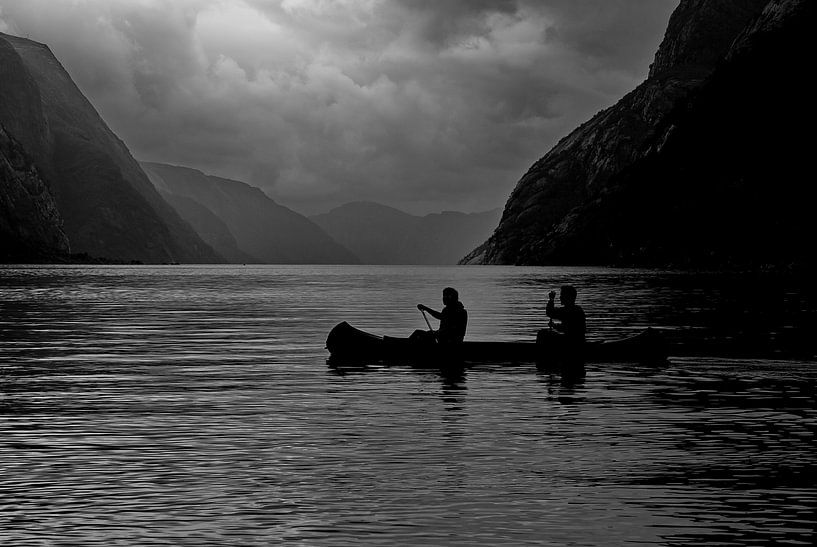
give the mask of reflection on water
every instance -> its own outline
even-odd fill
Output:
[[[801,356],[816,309],[810,297],[787,285],[719,276],[595,269],[287,267],[112,267],[0,268],[0,544],[5,545],[267,545],[278,542],[329,545],[389,544],[486,545],[538,543],[581,545],[664,545],[812,543],[817,505],[815,362]],[[529,366],[486,365],[444,372],[372,363],[327,367],[324,340],[329,329],[341,319],[373,332],[404,336],[424,323],[414,304],[439,302],[439,288],[456,285],[469,311],[469,339],[530,339],[542,324],[547,291],[566,282],[577,284],[592,336],[619,336],[652,324],[676,341],[676,355],[666,367],[592,363],[584,378],[570,379]]]

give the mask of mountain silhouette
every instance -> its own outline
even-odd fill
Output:
[[[460,257],[490,234],[498,222],[500,213],[499,209],[486,212],[469,214],[449,211],[421,216],[412,215],[391,207],[371,202],[352,202],[311,218],[335,239],[349,249],[365,264],[455,264]]]
[[[502,264],[609,264],[705,267],[810,264],[815,260],[814,246],[803,241],[813,230],[808,209],[814,201],[814,185],[806,182],[814,107],[810,92],[811,30],[814,26],[814,3],[803,0],[711,0],[683,0],[670,18],[669,26],[646,81],[612,107],[602,111],[562,140],[523,176],[509,198],[494,236],[463,259],[463,263]]]
[[[52,197],[72,251],[119,260],[137,260],[145,262],[212,262],[222,260],[161,197],[151,184],[125,145],[108,127],[47,46],[33,41],[0,33],[0,120],[5,132],[19,148],[26,161]],[[46,239],[57,243],[55,250],[67,250],[55,230],[59,223],[43,190],[36,207],[47,216],[23,214],[19,204],[14,206],[16,218],[26,217],[26,230],[33,233],[47,229],[51,233]],[[4,173],[0,195],[9,196],[7,189],[14,177]],[[18,243],[36,254],[39,243],[18,239]]]
[[[259,189],[242,182],[208,175],[194,169],[157,163],[143,162],[142,166],[155,186],[208,243],[227,259],[234,262],[347,264],[359,262],[356,256],[329,236],[317,225],[302,215],[275,202]]]

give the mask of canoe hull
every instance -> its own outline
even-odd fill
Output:
[[[328,335],[326,346],[333,359],[365,359],[387,361],[418,361],[457,360],[469,362],[493,362],[510,363],[531,362],[544,363],[568,360],[580,360],[584,362],[664,362],[667,358],[667,343],[656,331],[648,329],[635,336],[615,341],[589,342],[585,345],[582,356],[568,355],[560,348],[532,342],[491,342],[467,341],[452,347],[414,343],[407,338],[383,337],[368,333],[343,322],[333,328]]]

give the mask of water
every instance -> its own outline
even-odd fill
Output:
[[[461,545],[692,545],[811,544],[815,534],[817,401],[813,359],[781,359],[786,342],[806,336],[815,307],[793,287],[759,288],[755,281],[668,272],[585,269],[468,267],[79,267],[0,267],[0,544],[5,545]],[[531,339],[542,324],[547,291],[566,282],[578,284],[591,336],[616,337],[653,324],[681,343],[667,366],[592,363],[583,382],[569,383],[529,366],[480,365],[457,378],[399,366],[328,367],[323,343],[328,329],[341,320],[374,332],[403,336],[425,324],[415,306],[419,301],[438,309],[442,286],[457,286],[470,315],[468,339],[502,340]],[[763,354],[761,358],[690,351],[689,341],[726,339]]]

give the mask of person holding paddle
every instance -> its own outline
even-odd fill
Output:
[[[440,313],[422,304],[418,304],[417,308],[423,313],[427,312],[436,319],[440,320],[439,330],[435,332],[425,318],[429,327],[429,331],[416,330],[411,336],[411,340],[443,344],[456,344],[463,341],[467,325],[467,311],[459,300],[458,292],[453,287],[446,287],[442,293],[444,307]]]
[[[556,306],[555,301],[556,291],[550,291],[545,313],[550,318],[548,328],[540,330],[537,335],[537,343],[542,345],[550,362],[560,361],[575,373],[582,373],[584,365],[584,350],[586,331],[586,321],[585,314],[581,307],[576,304],[577,290],[572,285],[566,285],[560,288],[559,300],[562,306]]]
[[[577,290],[572,285],[566,285],[560,288],[559,299],[562,306],[556,307],[555,302],[556,291],[550,291],[545,313],[549,318],[549,329],[552,329],[551,333],[561,335],[572,344],[579,346],[584,343],[586,332],[586,320],[584,312],[581,307],[576,304]]]

